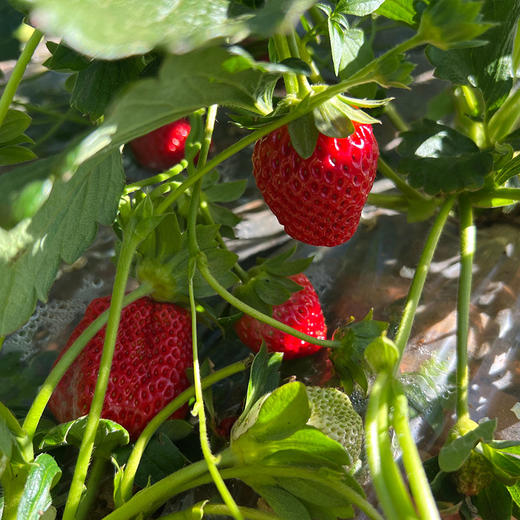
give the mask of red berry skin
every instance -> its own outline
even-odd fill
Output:
[[[127,429],[132,439],[136,439],[149,421],[169,402],[189,386],[186,369],[192,365],[192,335],[190,314],[184,309],[171,303],[161,303],[144,296],[123,309],[106,396],[101,417],[116,421]],[[105,336],[105,326],[92,339],[67,371],[55,390],[49,402],[50,409],[59,422],[67,422],[87,414],[90,408],[96,383]],[[70,337],[58,360],[91,322],[110,306],[110,296],[92,300],[87,308],[84,316]],[[173,417],[182,418],[186,413],[186,407],[175,413]]]
[[[138,163],[145,168],[156,171],[162,171],[168,169],[182,160],[185,155],[185,144],[191,129],[190,122],[186,119],[181,119],[161,127],[130,142],[131,148]]]
[[[298,240],[311,245],[332,247],[344,243],[352,237],[358,226],[362,210],[375,179],[379,149],[370,125],[362,125],[353,121],[355,132],[344,139],[333,138],[320,134],[313,154],[307,160],[300,157],[291,144],[289,133],[286,126],[279,128],[256,142],[252,158],[254,176],[265,201],[289,235]]]
[[[288,277],[303,287],[300,291],[295,292],[285,303],[273,307],[272,317],[302,332],[319,339],[326,339],[327,330],[323,314],[317,293],[306,275],[302,273]],[[263,323],[248,315],[244,315],[235,323],[235,330],[240,340],[254,352],[258,352],[261,346],[262,340],[266,343],[267,349],[271,352],[283,352],[286,360],[311,355],[318,351],[321,347],[297,338]]]

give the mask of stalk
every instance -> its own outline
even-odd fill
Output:
[[[43,414],[45,408],[54,390],[67,370],[88,343],[107,322],[109,314],[109,309],[101,314],[87,327],[55,365],[45,380],[31,406],[23,424],[23,428],[31,441],[34,436],[39,422]],[[151,293],[152,289],[146,285],[139,286],[139,288],[125,296],[123,300],[123,307],[138,299]]]
[[[284,35],[278,34],[273,35],[273,39],[278,57],[279,61],[283,61],[283,60],[291,57],[291,52],[289,48],[288,43]],[[283,73],[283,78],[286,90],[286,93],[290,96],[297,96],[299,89],[299,83],[297,78],[295,74],[291,72]]]
[[[391,168],[389,164],[380,157],[379,156],[378,163],[378,168],[381,173],[386,177],[391,180],[402,193],[409,199],[422,201],[429,202],[430,199],[421,194],[419,191],[413,188],[399,175]]]
[[[222,298],[242,312],[246,313],[256,319],[281,331],[292,335],[307,342],[324,347],[338,347],[341,343],[331,340],[322,340],[301,332],[261,312],[241,301],[224,288],[212,275],[207,264],[206,258],[201,254],[199,254],[197,263],[199,271],[208,283]]]
[[[159,173],[153,176],[131,184],[127,185],[124,190],[124,194],[128,194],[143,188],[144,187],[163,182],[173,178],[181,173],[187,168],[187,162],[184,158],[180,162],[169,169],[165,172]]]
[[[9,108],[27,67],[43,35],[44,34],[35,29],[32,34],[19,57],[10,77],[0,98],[0,126],[1,126],[9,109]]]
[[[403,132],[408,131],[410,128],[407,122],[403,119],[401,115],[393,103],[388,103],[385,107],[385,113],[394,125],[398,131]]]
[[[192,507],[192,508],[161,517],[162,520],[197,520],[203,517],[201,515],[222,516],[226,516],[227,517],[231,515],[229,508],[224,504],[209,504],[203,503]],[[246,507],[238,507],[245,520],[281,520],[280,517],[274,514]]]
[[[405,307],[395,339],[395,343],[401,356],[402,356],[410,335],[415,315],[430,265],[441,234],[454,202],[454,198],[452,197],[445,200],[435,220],[418,263],[407,299]]]
[[[123,237],[113,289],[107,324],[105,339],[96,386],[90,410],[75,469],[63,515],[63,520],[74,520],[81,498],[95,439],[109,378],[123,303],[125,289],[135,251],[140,240],[130,235]]]
[[[92,466],[85,493],[77,511],[75,518],[75,520],[84,520],[88,519],[88,515],[92,507],[95,503],[98,497],[97,497],[102,481],[107,472],[109,473],[109,460],[100,456],[94,456]]]
[[[467,348],[469,331],[469,316],[471,297],[472,273],[473,260],[476,243],[476,230],[473,220],[473,213],[471,204],[465,196],[461,196],[459,200],[460,220],[460,243],[461,265],[458,290],[457,311],[457,361],[456,376],[457,398],[456,410],[458,419],[469,418],[468,395],[468,387],[469,381]]]
[[[411,433],[409,423],[408,404],[406,396],[403,392],[400,384],[397,384],[393,387],[397,390],[393,400],[394,409],[392,422],[401,448],[403,461],[409,483],[418,512],[420,520],[440,520],[440,516],[421,460],[417,448],[416,443]]]

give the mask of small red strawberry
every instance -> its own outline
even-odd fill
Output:
[[[135,301],[123,309],[105,401],[101,417],[117,421],[129,431],[131,438],[135,439],[156,413],[190,384],[185,373],[186,369],[192,365],[191,322],[190,314],[184,309],[174,304],[157,302],[147,297]],[[94,393],[105,335],[105,327],[95,335],[65,374],[52,396],[48,406],[60,422],[67,422],[88,413]],[[61,356],[91,322],[110,306],[110,296],[93,300],[87,308],[84,317],[73,332]],[[176,412],[175,417],[185,416],[186,409]]]
[[[305,243],[318,246],[336,246],[349,240],[357,229],[363,207],[373,184],[376,173],[379,150],[370,125],[365,125],[353,122],[355,131],[346,138],[331,138],[319,133],[315,150],[309,158],[303,159],[293,148],[287,127],[281,127],[256,142],[253,154],[253,170],[257,184],[266,202],[290,236]]]
[[[303,288],[295,293],[284,303],[273,307],[273,318],[311,336],[321,339],[325,339],[327,330],[323,314],[317,293],[306,275],[302,273],[288,277]],[[286,359],[296,358],[310,355],[318,351],[321,347],[297,338],[263,323],[248,315],[244,315],[235,325],[235,331],[242,342],[255,352],[259,351],[262,341],[265,341],[268,350],[272,352],[283,352]]]
[[[131,148],[138,163],[151,170],[165,170],[178,163],[184,158],[185,152],[185,144],[191,129],[190,122],[186,119],[181,119],[161,127],[130,142]]]

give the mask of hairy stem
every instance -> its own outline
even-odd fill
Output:
[[[404,310],[395,339],[395,343],[401,356],[407,344],[411,331],[415,315],[432,259],[440,237],[454,202],[454,198],[450,197],[444,202],[432,226],[415,272],[413,280],[410,288]]]
[[[340,346],[338,342],[331,340],[323,340],[310,336],[291,327],[257,310],[238,299],[228,291],[212,276],[204,256],[200,254],[199,255],[197,264],[200,272],[211,287],[225,300],[239,310],[250,315],[254,318],[275,328],[305,341],[309,343],[325,347],[335,347]]]
[[[280,62],[286,59],[291,57],[291,53],[286,37],[280,34],[274,34],[273,39],[278,57]],[[299,83],[297,78],[295,74],[291,72],[287,72],[283,74],[284,82],[287,94],[291,96],[297,96],[299,89]]]
[[[85,430],[80,449],[63,515],[63,520],[74,520],[83,493],[83,489],[94,444],[97,429],[103,406],[106,391],[108,384],[113,355],[115,348],[121,312],[123,307],[124,294],[134,254],[139,241],[129,233],[128,237],[124,235],[120,252],[109,311],[105,339],[98,376]]]
[[[468,396],[469,375],[468,370],[468,355],[467,350],[469,330],[469,318],[471,295],[473,259],[476,245],[476,230],[473,220],[473,213],[471,204],[465,196],[461,196],[459,200],[460,220],[460,244],[461,266],[459,280],[457,306],[457,359],[456,378],[457,400],[456,410],[458,419],[469,417]]]
[[[181,173],[187,168],[187,161],[183,158],[179,163],[173,166],[166,171],[160,173],[153,176],[131,184],[127,185],[124,190],[125,195],[143,188],[144,187],[164,182],[173,178]]]
[[[391,180],[400,191],[408,198],[414,200],[425,201],[429,201],[429,199],[423,195],[417,190],[413,188],[399,175],[398,175],[382,157],[379,157],[378,162],[378,168],[381,173],[386,177]]]
[[[403,392],[400,384],[394,384],[395,393],[393,403],[394,408],[392,421],[402,452],[402,457],[408,480],[417,509],[420,520],[440,520],[440,516],[421,460],[417,449],[416,442],[412,435],[410,430],[407,398]]]
[[[0,99],[0,126],[2,125],[22,78],[35,50],[43,36],[41,32],[35,29],[20,55],[7,83]]]
[[[74,520],[83,520],[87,519],[91,509],[98,499],[98,493],[103,479],[109,471],[109,460],[100,456],[95,456],[92,465],[85,493],[81,501]]]

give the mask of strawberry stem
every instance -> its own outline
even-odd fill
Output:
[[[449,197],[443,204],[436,218],[428,236],[426,243],[418,263],[408,295],[404,310],[395,339],[395,342],[401,357],[403,353],[408,341],[417,308],[433,256],[443,229],[448,217],[454,202],[454,197]]]
[[[291,52],[287,40],[284,35],[278,34],[273,35],[273,39],[278,57],[278,61],[280,62],[291,57]],[[297,97],[300,87],[298,80],[296,76],[293,72],[285,72],[283,76],[286,92],[288,96]]]
[[[410,430],[408,408],[408,402],[401,385],[398,381],[394,381],[393,418],[392,422],[401,449],[404,466],[419,516],[420,520],[440,520],[439,513],[421,460],[417,449],[416,442],[412,435]]]
[[[85,493],[82,498],[75,517],[75,520],[83,520],[87,518],[92,507],[98,499],[98,493],[102,482],[108,471],[109,461],[107,458],[100,456],[94,456],[93,462],[87,484]]]
[[[287,43],[290,51],[291,57],[300,58],[300,49],[295,35],[295,31],[293,29],[286,37]],[[299,88],[298,94],[300,98],[302,98],[310,94],[312,91],[307,79],[303,74],[297,74],[297,77]]]
[[[156,414],[153,418],[146,426],[136,442],[126,464],[120,486],[122,500],[125,502],[131,498],[134,479],[141,459],[145,449],[154,434],[163,423],[177,410],[195,396],[195,387],[191,386],[181,393]],[[238,362],[223,368],[201,380],[201,389],[205,390],[217,382],[247,369],[249,365],[248,360]]]
[[[34,29],[32,34],[19,57],[15,66],[0,98],[0,126],[2,125],[18,87],[35,50],[43,36],[41,31]]]
[[[124,190],[123,195],[128,194],[143,188],[144,187],[164,182],[173,178],[178,175],[187,168],[187,162],[184,158],[180,162],[169,169],[165,172],[162,172],[153,176],[137,182],[130,184],[126,185]]]
[[[115,348],[121,312],[123,307],[124,294],[135,251],[140,241],[130,228],[123,236],[113,288],[103,349],[96,386],[78,456],[63,515],[63,520],[72,520],[76,518],[76,514],[83,492],[84,485],[94,445],[95,438],[102,410]]]
[[[197,315],[193,281],[197,265],[196,259],[200,250],[198,246],[196,235],[196,226],[199,204],[201,185],[203,181],[199,180],[194,187],[191,197],[188,225],[190,260],[188,287],[192,326],[192,339],[194,384],[196,401],[192,413],[199,417],[199,433],[201,449],[209,471],[216,486],[223,500],[229,508],[235,520],[243,520],[243,516],[228,489],[217,468],[218,458],[214,456],[209,443],[205,410],[200,371],[200,366],[198,354],[197,329]],[[208,109],[202,150],[198,165],[203,166],[206,160],[213,132],[217,109],[217,105],[212,105]]]
[[[457,402],[456,411],[458,419],[469,418],[468,393],[469,376],[468,371],[468,354],[467,350],[469,330],[469,317],[471,298],[472,274],[473,260],[476,244],[476,228],[473,221],[473,212],[471,204],[467,197],[459,196],[460,227],[460,270],[457,305],[457,356],[456,379]]]
[[[394,125],[398,131],[403,132],[411,130],[407,122],[404,120],[399,112],[396,108],[394,104],[390,102],[390,103],[386,104],[384,108],[385,113]]]
[[[366,446],[368,462],[373,484],[384,512],[389,520],[401,520],[405,518],[411,520],[416,518],[414,509],[398,467],[394,459],[388,431],[388,414],[389,410],[388,395],[388,388],[392,378],[387,372],[381,372],[377,377],[372,387],[369,401],[365,418]]]
[[[28,412],[23,424],[23,428],[26,432],[30,440],[32,440],[45,408],[54,390],[67,370],[82,351],[87,344],[107,322],[110,310],[106,310],[95,319],[81,334],[64,354],[52,369],[41,387]],[[125,296],[123,300],[123,306],[129,305],[130,303],[151,293],[153,289],[143,283],[139,288]]]
[[[330,347],[334,348],[340,346],[340,343],[333,340],[322,340],[306,334],[291,327],[255,309],[237,298],[223,287],[212,275],[207,264],[207,260],[201,252],[197,259],[197,265],[200,272],[210,286],[225,300],[239,310],[268,325],[310,343],[324,347]]]
[[[431,200],[420,193],[420,192],[409,185],[400,175],[396,173],[384,159],[380,156],[378,160],[378,170],[386,177],[391,180],[402,193],[408,198],[414,200],[423,201],[427,201]]]

